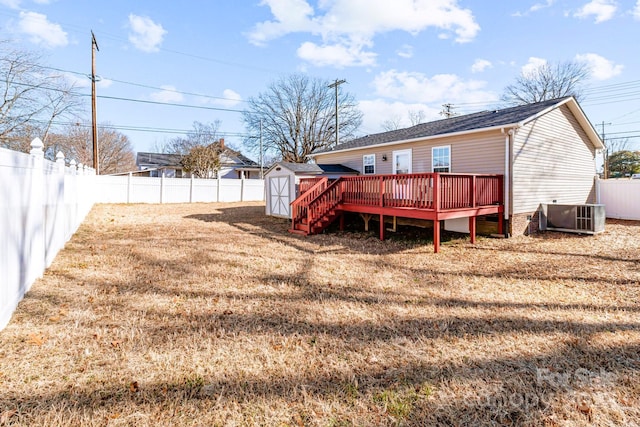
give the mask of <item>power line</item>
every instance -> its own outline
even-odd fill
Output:
[[[97,98],[115,100],[158,105],[162,105],[178,107],[199,109],[230,112],[243,113],[246,111],[245,110],[229,109],[225,108],[213,107],[201,106],[185,104],[162,102],[158,101],[144,100],[128,98],[111,96],[102,95]]]
[[[228,98],[202,94],[190,92],[180,91],[175,89],[171,89],[159,87],[138,83],[121,80],[113,78],[106,76],[102,76],[104,79],[115,82],[128,85],[150,89],[168,92],[185,95],[194,96],[211,99],[227,101],[244,102],[249,102],[241,99]],[[61,69],[62,68],[44,66],[40,68],[46,69],[88,77],[90,78],[90,76],[84,73],[76,71]]]

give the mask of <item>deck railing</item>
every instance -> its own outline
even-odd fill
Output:
[[[368,206],[395,207],[402,207],[433,210],[443,210],[467,208],[490,205],[501,204],[503,199],[502,194],[502,175],[449,174],[435,173],[424,173],[422,174],[392,175],[379,175],[348,177],[341,178],[340,182],[343,194],[343,203],[350,203]]]
[[[302,195],[308,191],[312,187],[317,183],[323,179],[325,179],[322,177],[316,177],[312,178],[301,178],[299,183],[298,190],[298,195]]]
[[[299,223],[306,223],[309,230],[325,218],[334,217],[334,209],[341,204],[348,204],[386,208],[405,208],[427,210],[439,212],[460,209],[471,209],[486,206],[503,205],[503,175],[431,173],[420,174],[351,176],[341,178],[329,184],[326,178],[317,182],[299,198],[292,202],[293,228]]]
[[[325,177],[317,179],[315,183],[304,192],[300,191],[300,196],[294,200],[291,204],[292,219],[294,224],[300,222],[308,217],[308,208],[311,202],[328,187],[328,178]]]

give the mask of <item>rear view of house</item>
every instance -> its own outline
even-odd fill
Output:
[[[503,229],[505,233],[521,234],[537,228],[541,204],[582,204],[595,203],[596,153],[604,147],[599,136],[574,98],[568,97],[542,102],[448,118],[411,127],[367,136],[344,143],[326,151],[313,154],[317,164],[340,164],[359,171],[362,176],[429,173],[440,174],[488,174],[502,176],[503,209],[499,219],[495,214],[482,216],[481,220],[495,223],[495,230]],[[469,231],[466,218],[445,220],[445,227],[457,231]]]

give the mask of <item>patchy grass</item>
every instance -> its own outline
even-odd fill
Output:
[[[0,425],[134,425],[139,426],[192,425],[356,426],[367,425],[638,425],[640,415],[640,223],[609,221],[606,233],[593,237],[551,233],[532,238],[482,239],[473,247],[466,239],[450,239],[436,255],[423,238],[379,241],[374,233],[349,232],[300,237],[287,233],[288,222],[265,216],[260,204],[198,204],[190,205],[96,205],[81,228],[19,306],[9,326],[0,333]]]

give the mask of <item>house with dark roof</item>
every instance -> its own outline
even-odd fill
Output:
[[[170,178],[191,178],[190,172],[184,170],[182,163],[182,155],[178,154],[157,153],[147,152],[137,152],[136,164],[140,175],[155,177],[164,176]],[[259,179],[261,176],[260,172],[261,168],[256,162],[248,158],[238,151],[232,149],[224,145],[224,139],[221,139],[214,143],[220,145],[220,169],[218,173],[219,178],[232,179],[238,179],[242,178],[251,179]]]
[[[445,218],[444,228],[468,230],[475,225],[475,219],[493,222],[497,230],[512,234],[521,234],[536,228],[541,205],[554,203],[563,204],[580,204],[595,203],[596,156],[604,147],[601,139],[573,96],[531,104],[452,117],[401,129],[361,137],[311,155],[320,168],[322,164],[339,164],[358,171],[361,177],[400,174],[438,174],[439,186],[436,192],[431,179],[430,200],[440,208],[442,202],[435,197],[446,197],[447,188],[453,189],[454,181],[440,181],[440,175],[490,174],[500,177],[500,195],[491,196],[504,207],[484,216],[489,210],[482,208],[470,210],[462,217],[456,217],[452,211],[441,215],[436,213],[425,218],[433,219],[437,226],[440,219]],[[334,210],[371,211],[373,206],[361,206],[341,200],[333,202]],[[401,182],[397,180],[379,198],[382,206],[390,192],[397,192]],[[417,212],[406,210],[385,211],[376,207],[380,213],[418,216]],[[407,195],[417,204],[416,195],[424,193],[413,184]],[[309,225],[300,224],[300,228],[309,233],[314,229]],[[459,194],[474,195],[465,186]],[[473,202],[482,195],[476,191]],[[325,219],[333,217],[323,214]],[[303,206],[300,212],[307,212]]]

